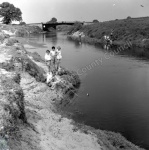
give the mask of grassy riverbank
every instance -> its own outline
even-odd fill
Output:
[[[146,17],[142,18],[132,18],[117,20],[103,22],[95,23],[91,25],[86,25],[82,26],[78,24],[70,28],[69,26],[69,37],[74,39],[71,35],[71,33],[78,31],[83,32],[85,36],[85,37],[82,38],[82,42],[85,42],[91,44],[99,45],[103,46],[104,43],[103,38],[104,35],[110,35],[110,34],[113,29],[113,48],[110,50],[115,50],[115,51],[122,46],[129,42],[131,43],[131,48],[128,53],[127,49],[126,52],[126,54],[130,54],[134,56],[141,57],[149,58],[149,29],[148,25],[149,21],[149,17]],[[75,40],[79,40],[79,38],[75,38]]]
[[[13,150],[61,150],[61,149],[68,150],[72,149],[77,150],[119,150],[123,149],[128,150],[143,150],[130,142],[129,142],[123,137],[118,134],[111,132],[93,129],[93,128],[82,125],[76,123],[70,118],[66,117],[61,113],[57,109],[61,106],[69,103],[70,99],[79,87],[80,83],[78,76],[75,72],[67,70],[63,68],[60,71],[55,82],[56,83],[54,89],[51,88],[45,84],[47,68],[42,58],[36,53],[31,53],[26,51],[24,47],[19,41],[14,38],[10,37],[6,34],[0,33],[0,103],[0,117],[0,145],[4,150],[8,149]],[[21,60],[16,62],[13,60]],[[22,71],[17,69],[22,68]]]

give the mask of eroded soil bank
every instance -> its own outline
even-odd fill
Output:
[[[22,44],[14,38],[10,37],[4,33],[0,33],[1,40],[0,51],[0,112],[0,149],[19,150],[90,150],[117,150],[121,149],[132,150],[138,150],[142,149],[138,147],[129,142],[119,134],[116,134],[112,132],[103,131],[94,129],[83,125],[77,124],[71,120],[57,112],[57,105],[63,105],[66,101],[71,100],[66,96],[71,96],[76,91],[79,86],[80,82],[77,75],[73,72],[62,68],[57,77],[53,83],[55,89],[52,89],[45,83],[46,77],[47,68],[41,57],[37,54],[33,54],[26,51]]]

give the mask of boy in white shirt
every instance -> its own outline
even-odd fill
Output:
[[[52,50],[50,51],[52,58],[52,66],[53,70],[52,68],[53,71],[52,72],[54,73],[56,69],[56,53],[55,48],[56,47],[52,46]]]
[[[51,65],[52,57],[50,51],[51,50],[46,50],[45,57],[45,61],[48,67],[48,72],[52,71],[51,70]]]

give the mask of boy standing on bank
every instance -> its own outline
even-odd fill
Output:
[[[50,51],[52,58],[52,73],[55,74],[56,70],[56,53],[55,46],[52,46],[52,50]]]
[[[45,56],[45,60],[46,64],[48,67],[48,72],[51,72],[51,65],[52,57],[50,51],[51,50],[46,50]]]
[[[56,64],[57,64],[56,69],[57,73],[60,69],[60,65],[62,57],[61,51],[61,47],[59,46],[58,45],[56,52]]]

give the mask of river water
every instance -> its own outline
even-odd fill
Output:
[[[72,117],[79,122],[82,122],[93,127],[112,131],[119,132],[129,140],[138,145],[144,148],[149,149],[149,62],[145,60],[141,60],[131,57],[123,55],[123,56],[105,52],[101,48],[86,44],[80,44],[76,42],[66,39],[68,38],[62,33],[58,33],[54,34],[43,34],[36,36],[30,37],[29,43],[26,47],[29,51],[37,51],[44,58],[45,51],[53,46],[61,46],[63,58],[62,62],[62,66],[71,70],[75,71],[79,74],[82,83],[79,92],[76,94],[74,102],[72,105],[67,106],[67,110],[76,114]],[[34,42],[38,43],[35,48],[28,46],[29,45],[34,43]],[[38,44],[45,44],[42,46],[38,46]]]

